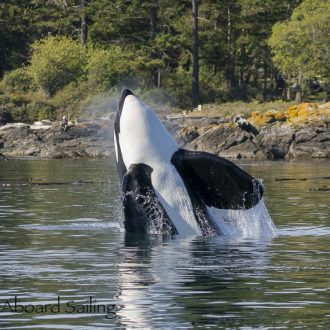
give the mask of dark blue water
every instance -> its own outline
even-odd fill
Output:
[[[228,239],[221,237],[206,239],[195,237],[170,239],[152,235],[125,235],[120,226],[120,193],[114,160],[74,160],[30,161],[14,160],[0,163],[0,329],[267,329],[330,329],[330,192],[325,188],[330,185],[329,175],[330,161],[242,163],[240,165],[254,175],[263,178],[266,189],[266,203],[280,235],[272,239]],[[17,305],[23,305],[23,311],[18,307],[15,314],[15,296]]]

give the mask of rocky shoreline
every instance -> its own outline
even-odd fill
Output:
[[[57,122],[48,127],[37,128],[30,125],[7,125],[0,127],[0,154],[5,158],[28,157],[37,157],[43,159],[72,158],[91,158],[108,157],[114,153],[114,148],[112,134],[112,123],[108,120],[102,120],[70,125],[64,131],[61,127],[61,123]]]
[[[188,120],[181,130],[181,135],[185,142],[185,148],[192,150],[199,150],[213,153],[226,158],[237,159],[245,158],[248,159],[297,159],[330,158],[330,103],[317,106],[316,104],[304,103],[297,106],[290,107],[287,112],[269,111],[263,114],[255,112],[243,123],[245,125],[236,124],[231,120],[224,122],[219,122],[219,118],[207,118],[207,120],[198,118]]]
[[[223,124],[208,130],[207,132],[187,143],[186,148],[192,150],[198,150],[210,152],[226,158],[237,159],[245,158],[248,159],[300,159],[323,158],[330,158],[330,128],[308,126],[304,127],[295,127],[291,125],[275,124],[260,128],[257,135],[253,135],[230,124],[229,125]],[[197,135],[192,128],[186,128],[189,134]]]
[[[237,123],[231,118],[188,116],[168,116],[163,118],[163,122],[180,146],[192,150],[198,150],[210,152],[226,158],[235,159],[297,159],[330,158],[330,102],[324,105],[302,104],[290,108],[285,113],[270,111],[263,113],[254,113],[242,123]],[[37,157],[43,159],[68,158],[97,158],[110,157],[114,152],[113,129],[113,118],[103,120],[82,122],[69,125],[65,131],[58,122],[47,125],[7,124],[0,127],[0,159],[20,157]]]

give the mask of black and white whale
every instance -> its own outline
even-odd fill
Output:
[[[255,209],[260,203],[264,213],[268,213],[262,201],[263,191],[262,184],[230,161],[206,152],[190,151],[180,148],[156,115],[150,108],[143,103],[129,90],[125,89],[122,93],[114,127],[114,134],[117,165],[123,196],[124,225],[127,232],[162,233],[210,236],[223,233],[226,229],[230,220],[230,214],[235,213],[239,219],[241,212],[248,212]]]

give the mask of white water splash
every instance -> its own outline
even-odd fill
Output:
[[[236,240],[247,239],[245,238],[260,239],[269,239],[278,236],[277,230],[268,212],[263,199],[261,199],[259,203],[250,209],[234,210],[219,209],[212,207],[208,208],[209,213],[225,238]]]
[[[129,191],[124,196],[131,196],[139,205],[144,212],[146,216],[145,220],[146,232],[149,234],[164,234],[171,235],[171,228],[166,220],[166,215],[157,198],[151,195],[151,193],[141,194],[134,192]]]

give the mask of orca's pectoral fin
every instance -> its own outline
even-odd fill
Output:
[[[180,149],[173,155],[171,160],[173,164],[189,186],[197,193],[207,206],[212,206],[221,209],[245,209],[250,208],[257,204],[263,195],[263,188],[261,183],[257,180],[231,162],[215,155],[204,152],[197,152]]]
[[[123,191],[123,196],[124,224],[127,232],[155,233],[170,234],[176,234],[177,232],[172,222],[169,218],[165,210],[161,204],[153,188],[151,181],[151,176],[152,168],[144,164],[132,164],[129,169],[129,170],[123,177],[122,187]]]

